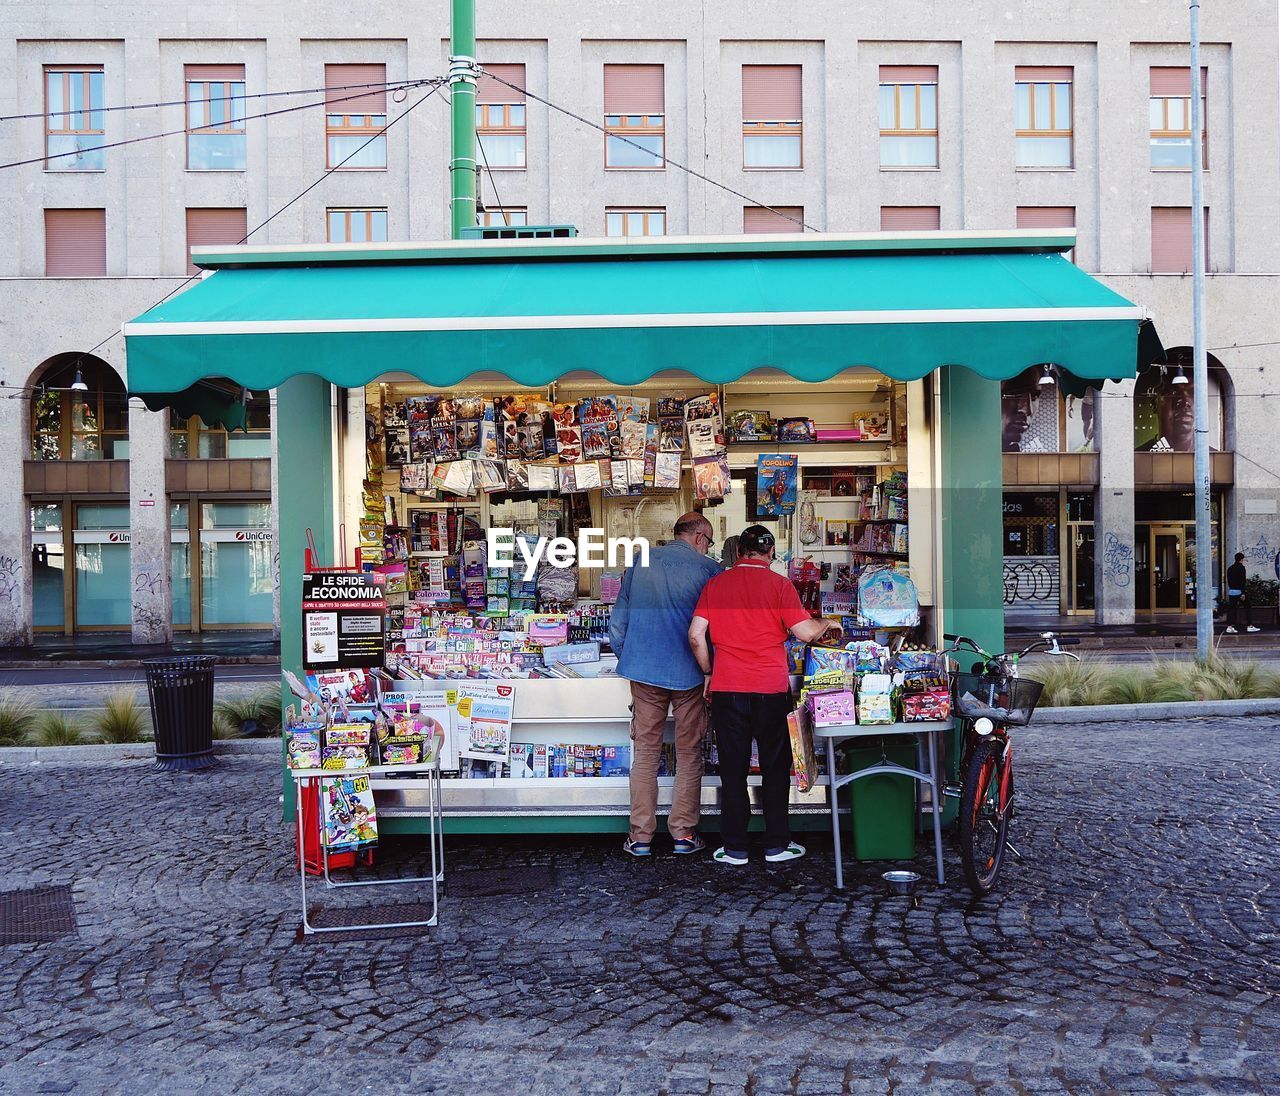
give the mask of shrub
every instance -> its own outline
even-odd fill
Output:
[[[1152,689],[1152,680],[1150,675],[1134,670],[1125,670],[1112,673],[1105,683],[1106,704],[1135,704],[1148,702]]]
[[[1026,672],[1025,676],[1042,682],[1045,686],[1040,702],[1043,707],[1071,706],[1104,702],[1107,674],[1105,666],[1097,662],[1086,659],[1079,662],[1066,659],[1055,659],[1040,662]]]
[[[265,689],[246,697],[234,697],[217,700],[214,705],[215,729],[221,724],[224,732],[218,736],[227,738],[244,737],[246,724],[254,724],[251,734],[264,737],[278,733],[281,721],[279,690]]]
[[[82,729],[78,723],[70,719],[65,713],[54,711],[43,711],[36,718],[33,736],[35,743],[41,746],[71,746],[83,744],[85,740]]]
[[[143,740],[145,728],[144,716],[134,693],[122,691],[109,695],[106,699],[101,713],[94,717],[91,724],[103,742],[115,744],[136,743]]]
[[[21,746],[27,739],[36,718],[37,710],[33,702],[25,695],[15,690],[6,690],[0,693],[0,746]]]

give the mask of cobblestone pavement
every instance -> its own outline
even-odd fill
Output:
[[[156,775],[142,762],[9,768],[0,773],[0,887],[72,883],[81,932],[54,943],[0,947],[0,1091],[344,1092],[833,1094],[848,1092],[1259,1092],[1280,1090],[1280,899],[1276,879],[1280,802],[1280,735],[1272,719],[1031,729],[1020,736],[1022,811],[1015,839],[1025,858],[1010,865],[998,897],[976,904],[957,885],[925,887],[919,904],[881,894],[878,865],[851,865],[849,891],[832,890],[830,839],[811,838],[811,858],[788,867],[732,869],[665,856],[634,863],[617,852],[617,839],[453,839],[442,927],[431,935],[365,940],[300,940],[287,830],[274,818],[279,778],[267,756],[235,756],[207,775]],[[420,846],[407,841],[390,850],[390,864],[409,867]]]

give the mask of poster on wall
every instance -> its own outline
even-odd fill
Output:
[[[1134,392],[1134,449],[1143,452],[1190,452],[1194,450],[1194,385],[1191,368],[1156,367],[1147,370],[1139,377]],[[1211,377],[1208,395],[1209,442],[1211,451],[1221,448],[1219,390],[1216,381]]]
[[[1003,452],[1061,452],[1059,424],[1060,395],[1057,384],[1041,385],[1037,382],[1044,372],[1038,367],[1034,367],[1001,384],[1001,447]]]
[[[303,575],[303,665],[307,670],[337,667],[371,667],[383,665],[385,649],[384,616],[386,608],[385,575],[373,573],[318,573]]]

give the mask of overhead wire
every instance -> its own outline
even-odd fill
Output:
[[[5,116],[0,116],[0,123],[48,117],[57,117],[82,113],[87,114],[108,113],[141,109],[150,109],[172,106],[185,106],[192,102],[227,102],[294,95],[360,89],[381,88],[392,90],[401,85],[413,85],[417,80],[360,83],[265,92],[236,94],[228,96],[207,97],[193,100],[189,97],[183,99],[146,103],[119,104],[94,108],[85,107],[60,111],[35,112]],[[197,82],[228,83],[237,81],[219,80]]]
[[[329,167],[311,183],[268,217],[248,231],[234,246],[245,243],[252,236],[266,226],[347,163],[441,89],[447,81],[437,80],[432,88],[398,115],[391,119],[335,165]],[[203,275],[202,271],[187,277],[150,306],[146,311],[156,308]],[[121,332],[118,328],[81,354],[80,358],[93,354]]]
[[[187,133],[188,129],[185,125],[180,128],[77,149],[66,152],[50,154],[2,164],[0,170],[43,163],[57,159],[81,155],[85,153],[120,147]],[[335,98],[326,95],[325,99],[245,116],[241,121],[256,120],[361,98],[370,93],[363,91],[354,94]],[[431,78],[411,82],[389,88],[394,92],[406,91],[429,84],[438,84],[446,78]]]
[[[491,79],[523,94],[613,139],[630,145],[650,155],[655,155],[652,150],[629,138],[623,136],[573,111],[491,72],[481,69],[482,73]],[[817,228],[805,222],[802,217],[797,217],[780,209],[759,201],[701,172],[666,155],[664,139],[664,150],[660,158],[663,162],[741,199],[754,207],[765,209],[779,217],[800,225],[801,229],[817,232]]]

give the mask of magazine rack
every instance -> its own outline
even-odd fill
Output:
[[[324,780],[347,775],[366,775],[370,777],[423,773],[427,778],[413,781],[427,790],[428,808],[424,813],[431,853],[431,875],[391,879],[371,879],[340,882],[330,877],[329,847],[321,840],[321,866],[326,887],[335,889],[359,887],[386,887],[431,882],[431,916],[426,919],[395,921],[360,921],[341,925],[323,926],[312,924],[307,889],[308,872],[304,857],[300,859],[302,927],[304,935],[392,929],[435,927],[438,923],[438,898],[444,879],[444,855],[441,810],[439,750],[431,762],[413,765],[373,766],[356,770],[290,769],[297,793],[296,825],[300,843],[306,830],[305,789],[314,785],[319,791]],[[316,820],[323,829],[323,817]],[[317,796],[314,800],[319,804],[323,797]]]

